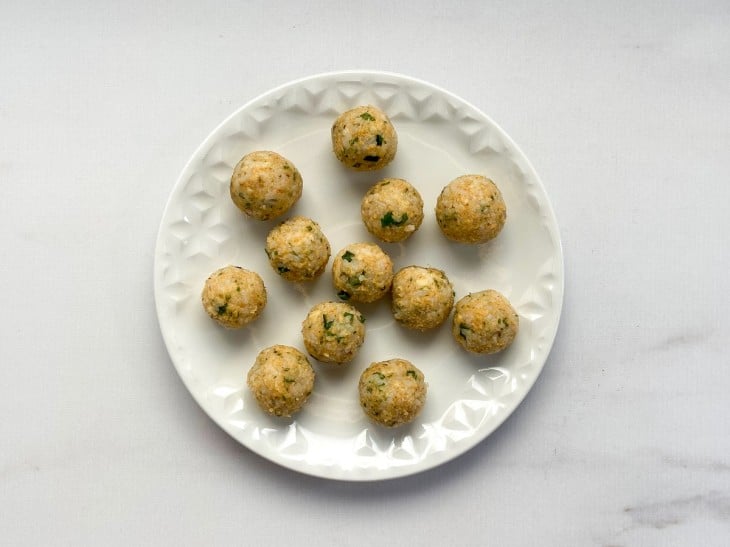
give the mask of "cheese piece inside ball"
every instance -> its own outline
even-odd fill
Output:
[[[302,324],[302,333],[305,346],[311,356],[320,361],[328,363],[343,364],[352,361],[365,339],[365,319],[361,313],[351,305],[341,302],[323,302],[314,306],[310,311]]]
[[[305,355],[293,347],[282,345],[275,345],[261,351],[249,371],[247,377],[247,384],[261,409],[272,416],[288,417],[300,410],[307,400],[313,389],[315,378],[315,372]]]
[[[331,254],[331,250],[329,242],[322,232],[318,223],[306,217],[296,216],[282,223],[271,230],[267,237],[265,250],[272,268],[284,279],[295,282],[311,281],[321,275],[325,268]]]
[[[361,407],[367,416],[376,422],[388,427],[393,427],[413,421],[422,409],[425,403],[427,392],[427,387],[423,373],[410,362],[406,360],[398,358],[371,364],[361,375],[358,387]]]
[[[335,121],[332,127],[331,132],[333,150],[337,158],[347,167],[359,171],[368,171],[381,169],[390,163],[396,155],[398,141],[396,132],[388,117],[382,110],[370,105],[356,107],[341,114]]]
[[[267,220],[278,217],[288,211],[297,201],[301,197],[303,184],[301,175],[293,163],[275,152],[267,151],[255,151],[244,156],[235,167],[233,173],[230,184],[230,194],[234,203],[243,213],[257,220]]]
[[[380,181],[368,190],[361,203],[361,216],[368,231],[380,240],[388,242],[397,242],[405,240],[418,230],[423,220],[423,201],[419,192],[408,182],[402,179],[394,178],[387,178]]]
[[[444,272],[438,269],[416,266],[408,266],[398,271],[393,278],[392,291],[392,312],[395,320],[405,327],[418,330],[425,330],[434,328],[442,324],[448,317],[452,309],[454,301],[454,291],[452,285]]]
[[[341,250],[334,259],[332,269],[334,286],[340,299],[366,303],[373,302],[383,297],[390,290],[393,277],[393,264],[391,259],[378,245],[371,243],[353,243]]]
[[[500,191],[493,181],[480,175],[467,175],[456,178],[443,189],[438,198],[435,211],[438,224],[444,235],[449,239],[457,242],[475,244],[487,242],[497,236],[502,229],[506,220],[506,206]]]
[[[205,282],[202,294],[202,303],[209,316],[221,325],[227,328],[241,328],[256,319],[262,312],[267,302],[267,295],[263,281],[257,273],[235,266],[227,266],[212,273]]]
[[[474,353],[489,354],[498,352],[511,345],[517,334],[519,327],[519,317],[508,300],[500,292],[493,290],[486,290],[467,295],[458,301],[455,307],[452,325],[452,334],[455,340],[466,350]]]

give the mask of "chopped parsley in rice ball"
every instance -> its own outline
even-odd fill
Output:
[[[443,234],[449,239],[457,242],[475,244],[487,242],[497,236],[504,226],[506,219],[506,206],[500,191],[493,181],[481,175],[466,175],[456,178],[444,187],[438,198],[435,211],[438,224]]]
[[[405,240],[418,230],[423,220],[423,200],[418,191],[408,181],[397,178],[387,178],[380,181],[368,190],[361,203],[361,216],[368,231],[381,240],[388,242],[397,242]]]
[[[247,375],[247,384],[254,396],[260,408],[272,416],[288,417],[300,410],[307,400],[313,389],[315,378],[315,373],[306,356],[301,352],[293,347],[282,345],[275,345],[260,351]]]
[[[498,352],[511,345],[517,334],[519,327],[519,317],[506,297],[493,289],[469,294],[458,301],[455,307],[452,325],[452,334],[455,340],[466,350],[474,353],[489,354]]]
[[[402,325],[411,329],[424,330],[434,328],[442,324],[448,317],[452,309],[454,301],[454,291],[452,285],[444,272],[438,269],[416,266],[409,266],[400,270],[394,275],[392,286],[392,301],[391,305],[394,318]]]
[[[332,127],[331,132],[333,150],[336,156],[345,166],[358,171],[367,171],[381,169],[390,163],[395,157],[398,141],[396,131],[386,114],[375,106],[367,105],[357,107],[341,114],[335,121]]]
[[[267,302],[267,293],[262,279],[257,273],[235,266],[227,266],[212,273],[205,282],[201,297],[204,308],[208,315],[219,324],[227,328],[241,328],[256,319],[262,312]]]
[[[331,253],[330,245],[317,222],[302,216],[296,216],[280,224],[271,230],[267,237],[265,250],[272,268],[284,279],[295,282],[310,281],[321,275],[325,268]]]
[[[365,339],[365,318],[356,308],[349,304],[341,302],[323,302],[314,306],[310,311],[302,324],[302,333],[305,346],[310,355],[320,361],[328,363],[342,364],[350,361],[354,358]]]
[[[332,269],[334,286],[340,299],[366,303],[373,302],[383,297],[390,290],[393,277],[393,264],[391,259],[378,245],[371,243],[353,243],[341,250],[334,259]]]
[[[361,407],[369,418],[382,425],[389,427],[393,427],[413,421],[421,411],[425,403],[427,392],[427,387],[423,373],[410,362],[404,359],[397,358],[371,364],[362,374],[360,378],[358,388]]]
[[[257,220],[267,220],[278,217],[288,211],[297,201],[301,197],[303,184],[301,175],[293,163],[277,153],[270,151],[255,151],[244,156],[235,167],[233,173],[230,184],[230,194],[234,203],[243,213]]]

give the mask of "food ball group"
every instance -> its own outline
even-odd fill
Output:
[[[436,211],[436,218],[439,226],[444,235],[449,239],[457,242],[474,244],[487,242],[497,236],[502,229],[506,220],[506,206],[500,191],[493,181],[480,175],[466,175],[457,178],[450,182],[442,191],[437,200]]]
[[[267,301],[267,295],[263,281],[257,273],[235,266],[227,266],[212,273],[205,282],[201,297],[204,308],[208,315],[218,323],[227,328],[241,328],[256,319],[262,313]]]
[[[234,203],[243,213],[257,220],[267,220],[278,217],[288,211],[301,196],[302,192],[302,177],[292,162],[274,152],[268,151],[255,151],[244,156],[235,167],[232,176],[230,186],[230,194]]]
[[[341,250],[334,259],[332,269],[334,286],[340,299],[366,303],[376,301],[385,295],[390,289],[393,277],[393,264],[391,259],[378,245],[371,243],[354,243]]]
[[[341,302],[323,302],[314,306],[310,311],[302,324],[302,333],[305,346],[310,355],[322,362],[340,364],[346,363],[352,360],[363,343],[365,338],[365,318],[351,305]]]
[[[307,400],[313,389],[315,377],[314,370],[305,355],[293,347],[282,345],[275,345],[261,351],[256,358],[254,363],[247,375],[247,384],[261,409],[272,415],[282,417],[288,417],[300,410]]]
[[[265,250],[272,268],[282,277],[287,280],[296,282],[309,281],[318,277],[324,270],[331,254],[331,250],[329,242],[322,232],[318,223],[306,217],[296,216],[280,224],[271,230],[267,237]]]
[[[408,182],[402,179],[394,178],[387,178],[380,181],[368,190],[361,203],[361,216],[368,231],[376,237],[387,242],[397,242],[405,240],[418,230],[423,220],[423,200],[418,191]]]
[[[454,301],[454,291],[452,285],[444,272],[438,269],[416,266],[409,266],[402,269],[395,274],[392,285],[392,312],[395,319],[402,325],[411,329],[424,330],[434,328],[442,324],[448,317],[452,309]]]
[[[483,354],[491,354],[507,348],[514,340],[519,328],[519,317],[507,299],[494,289],[468,294],[456,303],[452,326],[452,334],[455,340],[465,349],[471,352]]]
[[[357,107],[341,114],[335,121],[332,127],[331,132],[333,150],[336,156],[345,166],[358,171],[367,171],[380,169],[386,166],[394,159],[397,149],[397,134],[387,115],[375,106],[367,105]]]
[[[427,389],[423,373],[410,362],[403,359],[392,359],[371,364],[362,374],[359,381],[359,395],[361,407],[367,416],[378,423],[389,427],[393,427],[410,422],[419,414],[423,407],[426,399]]]

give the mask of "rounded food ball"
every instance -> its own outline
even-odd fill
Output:
[[[480,175],[465,175],[455,179],[444,188],[438,197],[435,211],[438,224],[444,235],[449,239],[457,242],[474,244],[487,242],[497,236],[502,229],[506,220],[506,206],[500,191],[493,181]]]
[[[228,328],[241,328],[256,319],[262,312],[267,302],[267,294],[262,278],[256,273],[237,266],[227,266],[212,273],[206,280],[202,293],[202,303],[209,316],[221,325]]]
[[[338,291],[337,295],[342,300],[352,300],[356,302],[369,303],[377,300],[384,296],[390,289],[393,277],[393,264],[391,259],[378,245],[371,243],[354,243],[341,250],[334,259],[332,268],[334,288]]]
[[[293,347],[282,345],[275,345],[261,351],[249,371],[247,377],[247,384],[261,409],[272,415],[282,417],[288,417],[300,410],[307,400],[311,393],[314,385],[315,373],[306,356],[301,352]]]
[[[386,114],[376,107],[369,105],[356,107],[341,114],[335,121],[331,130],[332,144],[335,155],[345,166],[358,171],[367,171],[381,169],[390,163],[396,155],[398,141],[396,131]]]
[[[310,281],[322,274],[330,257],[331,251],[329,242],[322,232],[318,223],[306,217],[296,216],[280,224],[271,230],[267,237],[265,250],[272,268],[284,279],[295,282]]]
[[[268,220],[280,216],[289,210],[301,196],[302,190],[302,179],[301,175],[293,163],[275,152],[267,151],[255,151],[244,156],[235,167],[232,176],[230,186],[230,194],[234,203],[243,213],[257,220]]]
[[[305,346],[310,355],[322,362],[340,364],[347,363],[353,359],[364,341],[365,337],[365,319],[356,308],[348,304],[340,302],[323,302],[314,306],[310,311],[302,324],[302,333]]]
[[[393,278],[392,291],[392,312],[396,321],[408,328],[420,330],[432,329],[442,324],[450,314],[454,303],[454,291],[451,283],[444,272],[438,269],[418,266],[408,266],[398,271]]]
[[[376,237],[387,242],[397,242],[405,240],[418,230],[423,220],[423,201],[419,192],[408,182],[402,179],[394,178],[387,178],[380,181],[368,190],[361,203],[361,213],[363,221],[368,231]]]
[[[378,423],[389,427],[393,427],[411,422],[420,413],[426,400],[427,388],[423,373],[409,361],[397,358],[371,364],[362,374],[359,381],[359,396],[361,406],[367,416]]]
[[[465,349],[473,353],[488,354],[495,353],[508,347],[514,340],[519,328],[519,317],[507,299],[501,294],[494,290],[487,290],[479,292],[472,293],[459,300],[456,305],[452,325],[452,333],[455,340]]]

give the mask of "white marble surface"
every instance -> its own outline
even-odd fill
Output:
[[[316,545],[726,545],[730,539],[730,428],[727,424],[730,363],[724,347],[730,335],[724,315],[729,306],[730,6],[727,2],[421,2],[417,4],[329,2],[172,3],[154,1],[121,3],[4,2],[0,19],[0,232],[3,244],[0,278],[0,540],[3,545]],[[498,431],[467,454],[435,470],[404,479],[366,485],[324,481],[286,471],[239,446],[205,416],[182,385],[165,351],[154,313],[151,272],[156,231],[167,196],[183,164],[205,135],[237,106],[273,86],[308,74],[350,67],[398,71],[446,87],[487,112],[518,142],[539,171],[556,208],[565,250],[566,296],[560,331],[545,370],[527,399]]]

